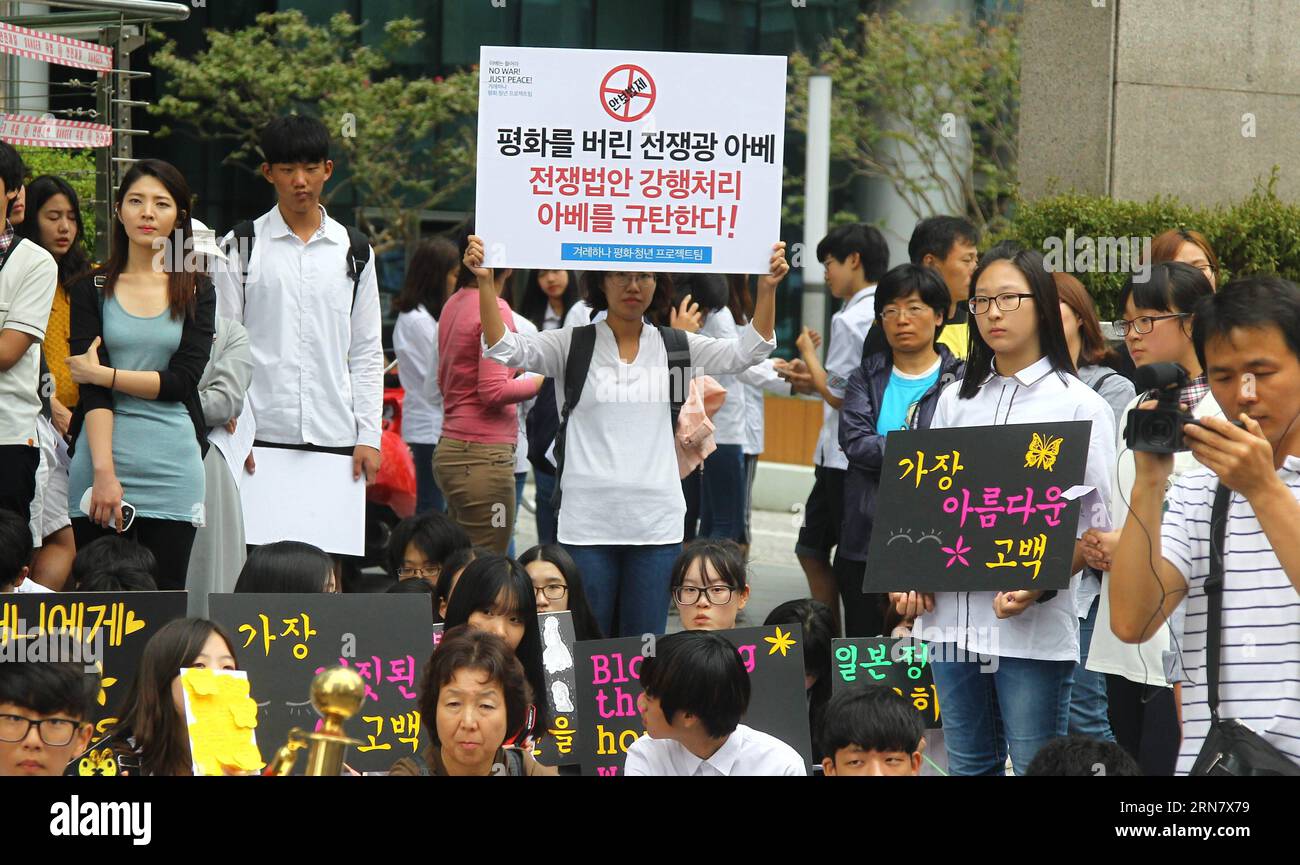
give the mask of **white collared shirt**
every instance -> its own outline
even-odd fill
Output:
[[[346,228],[321,209],[321,225],[306,244],[288,228],[277,206],[254,222],[255,240],[246,286],[241,286],[238,258],[215,272],[219,315],[242,322],[248,331],[255,369],[247,396],[258,422],[258,437],[270,442],[331,447],[380,446],[384,363],[381,340],[380,310],[373,249],[362,275],[355,302],[347,265],[349,240]]]
[[[719,749],[707,759],[701,759],[674,739],[654,739],[647,735],[640,738],[627,750],[624,774],[630,776],[704,776],[727,777],[764,776],[807,776],[807,771],[802,758],[795,749],[773,736],[740,724]]]
[[[991,373],[973,399],[959,399],[960,380],[949,385],[940,395],[930,429],[1083,420],[1092,422],[1083,485],[1095,488],[1081,499],[1076,538],[1095,525],[1104,530],[1109,528],[1110,481],[1115,449],[1114,412],[1107,402],[1073,374],[1056,374],[1046,356],[1010,378]],[[915,633],[928,642],[950,643],[977,654],[1045,660],[1079,660],[1079,623],[1075,608],[1075,595],[1080,575],[1073,575],[1070,588],[1007,619],[997,619],[993,607],[994,592],[936,592],[934,611],[917,620]]]
[[[875,283],[858,291],[832,317],[824,367],[826,372],[828,390],[839,399],[843,400],[849,375],[860,365],[864,342],[875,316],[874,305]],[[825,401],[823,407],[823,420],[814,457],[814,464],[826,467],[847,470],[848,460],[839,443],[838,431],[840,412]]]
[[[1300,766],[1300,594],[1281,564],[1271,540],[1264,532],[1252,504],[1239,493],[1233,493],[1229,500],[1223,550],[1224,570],[1218,688],[1220,717],[1240,720]],[[1208,598],[1204,589],[1210,566],[1211,520],[1219,479],[1209,468],[1200,467],[1178,478],[1167,495],[1161,530],[1162,555],[1187,581],[1185,626],[1182,630],[1181,650],[1185,675],[1181,690],[1183,735],[1175,774],[1188,774],[1210,729],[1207,670]],[[1277,474],[1292,496],[1300,500],[1300,457],[1286,456]]]
[[[437,444],[441,434],[443,414],[442,396],[437,384],[436,368],[438,323],[421,303],[416,309],[398,314],[393,333],[393,349],[398,361],[398,376],[404,391],[401,429],[403,441],[413,444]]]
[[[594,349],[582,395],[569,420],[557,535],[559,542],[578,545],[657,545],[681,543],[686,509],[670,421],[667,350],[657,327],[642,326],[637,355],[631,363],[621,361],[615,336],[606,321],[596,323]],[[563,409],[565,368],[574,328],[569,327],[532,334],[505,332],[500,342],[484,349],[484,357],[509,367],[526,369],[555,379],[557,409]],[[692,333],[687,335],[693,375],[733,374],[764,360],[775,347],[775,340],[764,340],[749,324],[732,340],[719,340]]]

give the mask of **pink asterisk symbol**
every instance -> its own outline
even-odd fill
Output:
[[[965,554],[971,551],[971,547],[964,545],[963,537],[959,536],[953,547],[941,547],[942,551],[951,554],[946,566],[949,569],[954,563],[959,561],[963,566],[969,566],[969,563],[965,557]]]

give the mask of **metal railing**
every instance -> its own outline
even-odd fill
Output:
[[[61,108],[50,113],[73,117],[90,117],[112,128],[112,146],[96,150],[96,195],[87,205],[94,207],[100,229],[96,242],[96,257],[106,259],[112,203],[123,176],[135,160],[133,156],[133,139],[148,132],[133,127],[131,109],[147,107],[147,102],[131,98],[132,81],[150,77],[149,73],[130,69],[130,54],[144,44],[147,27],[152,23],[186,21],[191,15],[189,4],[154,0],[48,0],[38,3],[0,0],[0,22],[66,36],[75,36],[113,49],[113,70],[97,77],[92,73],[80,77],[75,86],[53,96],[79,95],[94,98],[94,108]],[[5,57],[5,106],[24,110],[16,93],[18,57]],[[22,13],[23,6],[39,6],[52,11]]]

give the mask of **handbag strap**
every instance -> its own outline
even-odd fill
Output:
[[[1219,692],[1218,694],[1224,579],[1224,550],[1229,507],[1232,490],[1220,483],[1216,491],[1211,517],[1210,558],[1210,569],[1204,587],[1208,605],[1206,659],[1208,699],[1212,723],[1218,723]]]

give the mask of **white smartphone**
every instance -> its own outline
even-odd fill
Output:
[[[125,501],[121,501],[121,507],[124,525],[121,530],[124,531],[128,530],[132,525],[136,512],[134,507]],[[90,511],[93,488],[87,488],[81,499],[79,507],[82,513],[88,515]],[[110,517],[110,528],[117,529],[115,517]]]

